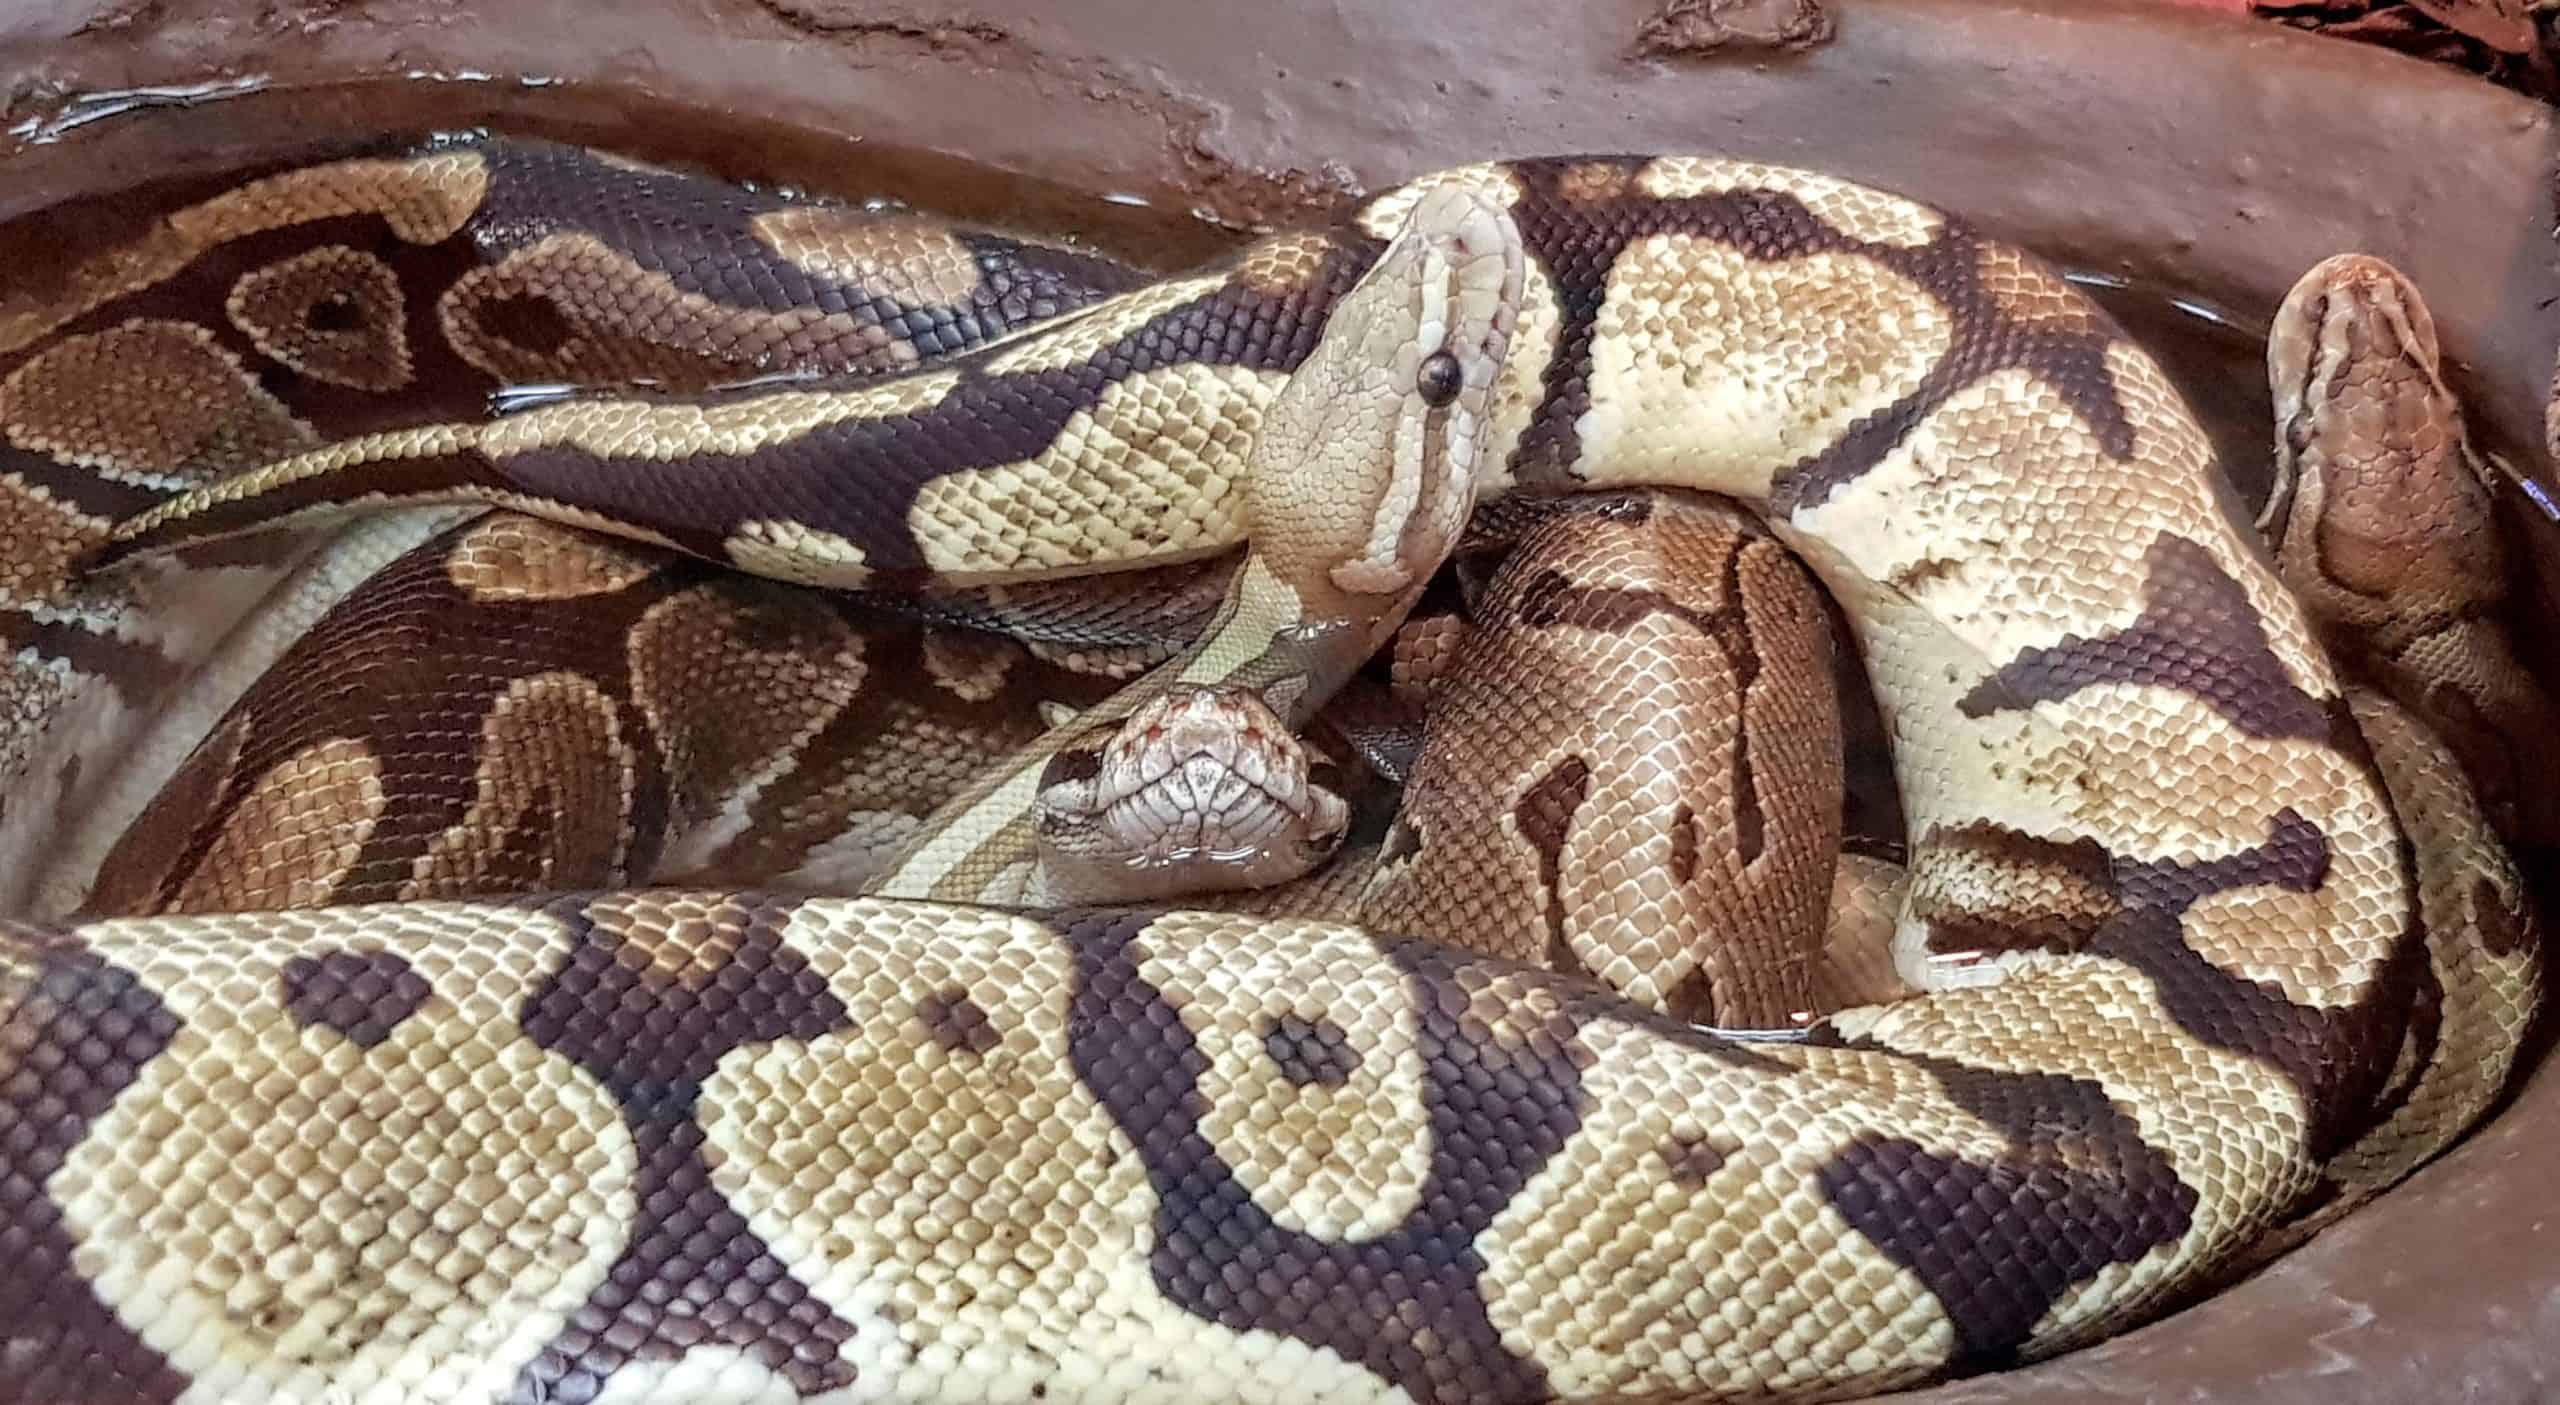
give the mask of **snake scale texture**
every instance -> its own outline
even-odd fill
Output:
[[[0,1160],[0,1399],[34,1401],[1675,1401],[1836,1399],[2054,1355],[2180,1306],[2396,1182],[2478,1121],[2507,1084],[2540,1001],[2541,933],[2497,824],[2442,732],[2540,706],[2485,621],[2501,590],[2429,553],[2486,513],[2412,293],[2375,278],[2290,305],[2274,348],[2285,481],[2261,539],[2161,366],[2049,267],[1933,208],[1817,173],[1703,157],[1543,157],[1442,171],[1202,269],[1154,277],[1065,248],[735,188],[570,148],[479,137],[259,176],[0,301],[0,647]],[[1601,489],[1640,508],[1535,516],[1432,700],[1414,791],[1342,902],[1039,903],[1034,793],[1095,774],[1063,744],[1116,723],[1136,687],[1245,681],[1290,725],[1352,715],[1355,654],[1383,645],[1474,511]],[[1678,798],[1631,800],[1640,768],[1556,731],[1608,723],[1611,675],[1540,682],[1540,627],[1602,638],[1607,669],[1698,646],[1737,699],[1830,666],[1805,581],[1835,603],[1886,728],[1906,833],[1888,940],[1907,997],[1828,1011],[1788,1037],[1741,1037],[1703,1015],[1810,1000],[1805,979],[1733,1002],[1595,956],[1662,913],[1768,908],[1811,922],[1835,797],[1832,704],[1738,701]],[[1703,959],[1746,990],[1768,954]],[[2357,409],[2405,390],[2423,424]]]

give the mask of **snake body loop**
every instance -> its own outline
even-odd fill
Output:
[[[2461,1135],[2498,1097],[2539,1000],[2541,936],[2500,838],[2441,740],[2401,703],[2341,677],[2301,600],[2225,506],[2209,442],[2151,357],[2046,265],[1924,205],[1817,173],[1696,156],[1552,157],[1446,170],[1371,199],[1338,229],[1275,235],[1201,271],[1139,281],[1061,251],[756,197],[552,148],[475,141],[264,178],[0,307],[6,765],[44,799],[123,796],[82,833],[39,844],[14,789],[0,851],[35,916],[0,931],[0,1359],[42,1400],[1546,1400],[1839,1398],[2047,1356],[2134,1325],[2373,1195]],[[1326,491],[1325,454],[1277,454],[1259,438],[1421,210],[1459,199],[1520,250],[1469,487],[1488,512],[1520,488],[1718,493],[1793,552],[1844,612],[1892,738],[1910,865],[1890,946],[1911,998],[1837,1012],[1791,1041],[1726,1038],[1583,977],[1367,925],[1213,909],[1007,907],[842,893],[902,846],[1001,850],[1030,802],[893,817],[845,728],[875,717],[913,780],[946,796],[1043,722],[1015,690],[1036,663],[982,637],[910,630],[893,658],[827,591],[1014,590],[1270,548],[1253,493]],[[510,414],[403,421],[372,398],[427,364],[601,387]],[[1336,584],[1392,595],[1416,491],[1356,499],[1375,531],[1307,553]],[[396,611],[436,602],[491,627],[484,657]],[[170,330],[145,304],[200,282],[222,329]],[[246,371],[260,356],[321,382],[288,404]],[[100,375],[146,414],[63,413]],[[153,727],[205,741],[115,758],[98,746]],[[190,599],[229,643],[150,632]],[[1389,349],[1388,390],[1437,383]],[[429,317],[403,280],[442,259]],[[724,384],[805,363],[815,380]]]

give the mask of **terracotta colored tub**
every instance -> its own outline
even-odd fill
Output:
[[[849,194],[890,194],[953,213],[1078,232],[1162,264],[1196,260],[1255,224],[1309,220],[1363,191],[1448,162],[1534,152],[1708,150],[1823,167],[1947,205],[2075,268],[2218,309],[2245,332],[2316,259],[2361,248],[2404,267],[2428,294],[2485,438],[2550,481],[2541,426],[2556,337],[2549,110],[2418,62],[2190,7],[2124,0],[1835,0],[1832,37],[1800,48],[1723,44],[1704,22],[1647,26],[1667,0],[1481,0],[1459,9],[1373,0],[908,0],[243,0],[16,0],[0,21],[0,219],[179,175],[331,153],[384,130],[485,123]],[[2541,1190],[2560,1131],[2560,1079],[2545,1069],[2490,1128],[2383,1201],[2251,1281],[2145,1331],[2044,1366],[1898,1398],[1909,1400],[2528,1401],[2560,1392],[2560,1208]],[[2243,454],[2264,441],[2261,374],[2230,334],[2191,326],[2179,365]],[[1789,0],[1669,0],[1674,15],[1785,15]],[[2560,546],[2520,509],[2518,526],[2555,563]]]

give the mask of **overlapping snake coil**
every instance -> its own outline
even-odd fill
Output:
[[[2367,265],[2326,266],[2279,336],[2280,551],[2234,516],[2208,441],[2151,356],[2043,264],[1931,208],[1817,173],[1694,157],[1538,158],[1442,171],[1201,270],[1151,278],[1063,248],[746,191],[561,147],[472,139],[248,180],[58,274],[0,286],[0,912],[0,1087],[0,1399],[38,1402],[1832,1399],[2045,1356],[2135,1325],[2388,1186],[2464,1132],[2504,1087],[2538,1000],[2541,937],[2495,821],[2508,814],[2476,735],[2541,707],[2492,622],[2503,577],[2459,565],[2487,510],[2415,296]],[[981,904],[1041,890],[1039,805],[1103,774],[1060,744],[1116,725],[1134,669],[1249,685],[1295,726],[1384,642],[1475,509],[1606,489],[1622,507],[1536,516],[1537,552],[1482,594],[1469,667],[1431,690],[1472,741],[1426,765],[1360,883],[1301,894],[1393,923],[1273,915],[1270,902]],[[1655,804],[1589,727],[1629,710],[1537,704],[1541,630],[1624,652],[1708,648],[1733,695],[1794,686],[1825,648],[1780,544],[1839,605],[1889,731],[1908,847],[1893,947],[1914,996],[1830,1013],[1793,1041],[1730,1038],[1698,1020],[1808,999],[1804,969],[1760,989],[1746,959],[1629,947],[1740,906],[1817,918],[1835,777],[1761,695],[1709,742],[1711,801]],[[1626,532],[1721,531],[1687,574],[1630,575]],[[594,386],[483,415],[493,388]]]

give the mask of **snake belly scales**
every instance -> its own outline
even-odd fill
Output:
[[[2151,357],[2046,266],[1922,205],[1816,173],[1686,156],[1530,159],[1443,171],[1368,201],[1338,229],[1268,236],[1208,270],[1149,280],[1060,249],[746,194],[568,148],[475,139],[262,177],[0,304],[6,805],[0,958],[0,1397],[40,1400],[1667,1400],[1836,1398],[2047,1356],[2143,1322],[2386,1187],[2457,1138],[2501,1093],[2538,1004],[2540,935],[2511,858],[2436,732],[2339,670],[2225,488],[2206,439]],[[1610,489],[1722,494],[1803,561],[1844,613],[1889,731],[1910,859],[1894,947],[1919,995],[1832,1013],[1794,1041],[1728,1038],[1575,974],[1362,926],[1233,910],[986,905],[982,865],[900,866],[954,833],[881,798],[903,782],[959,795],[974,764],[1045,731],[1011,686],[1082,646],[1006,654],[929,629],[868,653],[841,599],[967,590],[1072,602],[1086,573],[1186,569],[1249,541],[1242,487],[1259,425],[1417,210],[1453,191],[1513,245],[1506,354],[1480,399],[1475,499]],[[498,681],[465,715],[437,709],[485,678],[438,614],[543,634],[553,668]],[[434,381],[619,385],[486,418],[398,393]],[[510,791],[481,761],[528,744],[616,782],[582,794]],[[551,890],[566,873],[789,873],[785,886]],[[332,729],[330,669],[356,670],[416,726]],[[907,760],[828,750],[858,702]],[[1110,681],[1066,668],[1050,691],[1098,704]],[[814,377],[731,385],[780,362]]]

